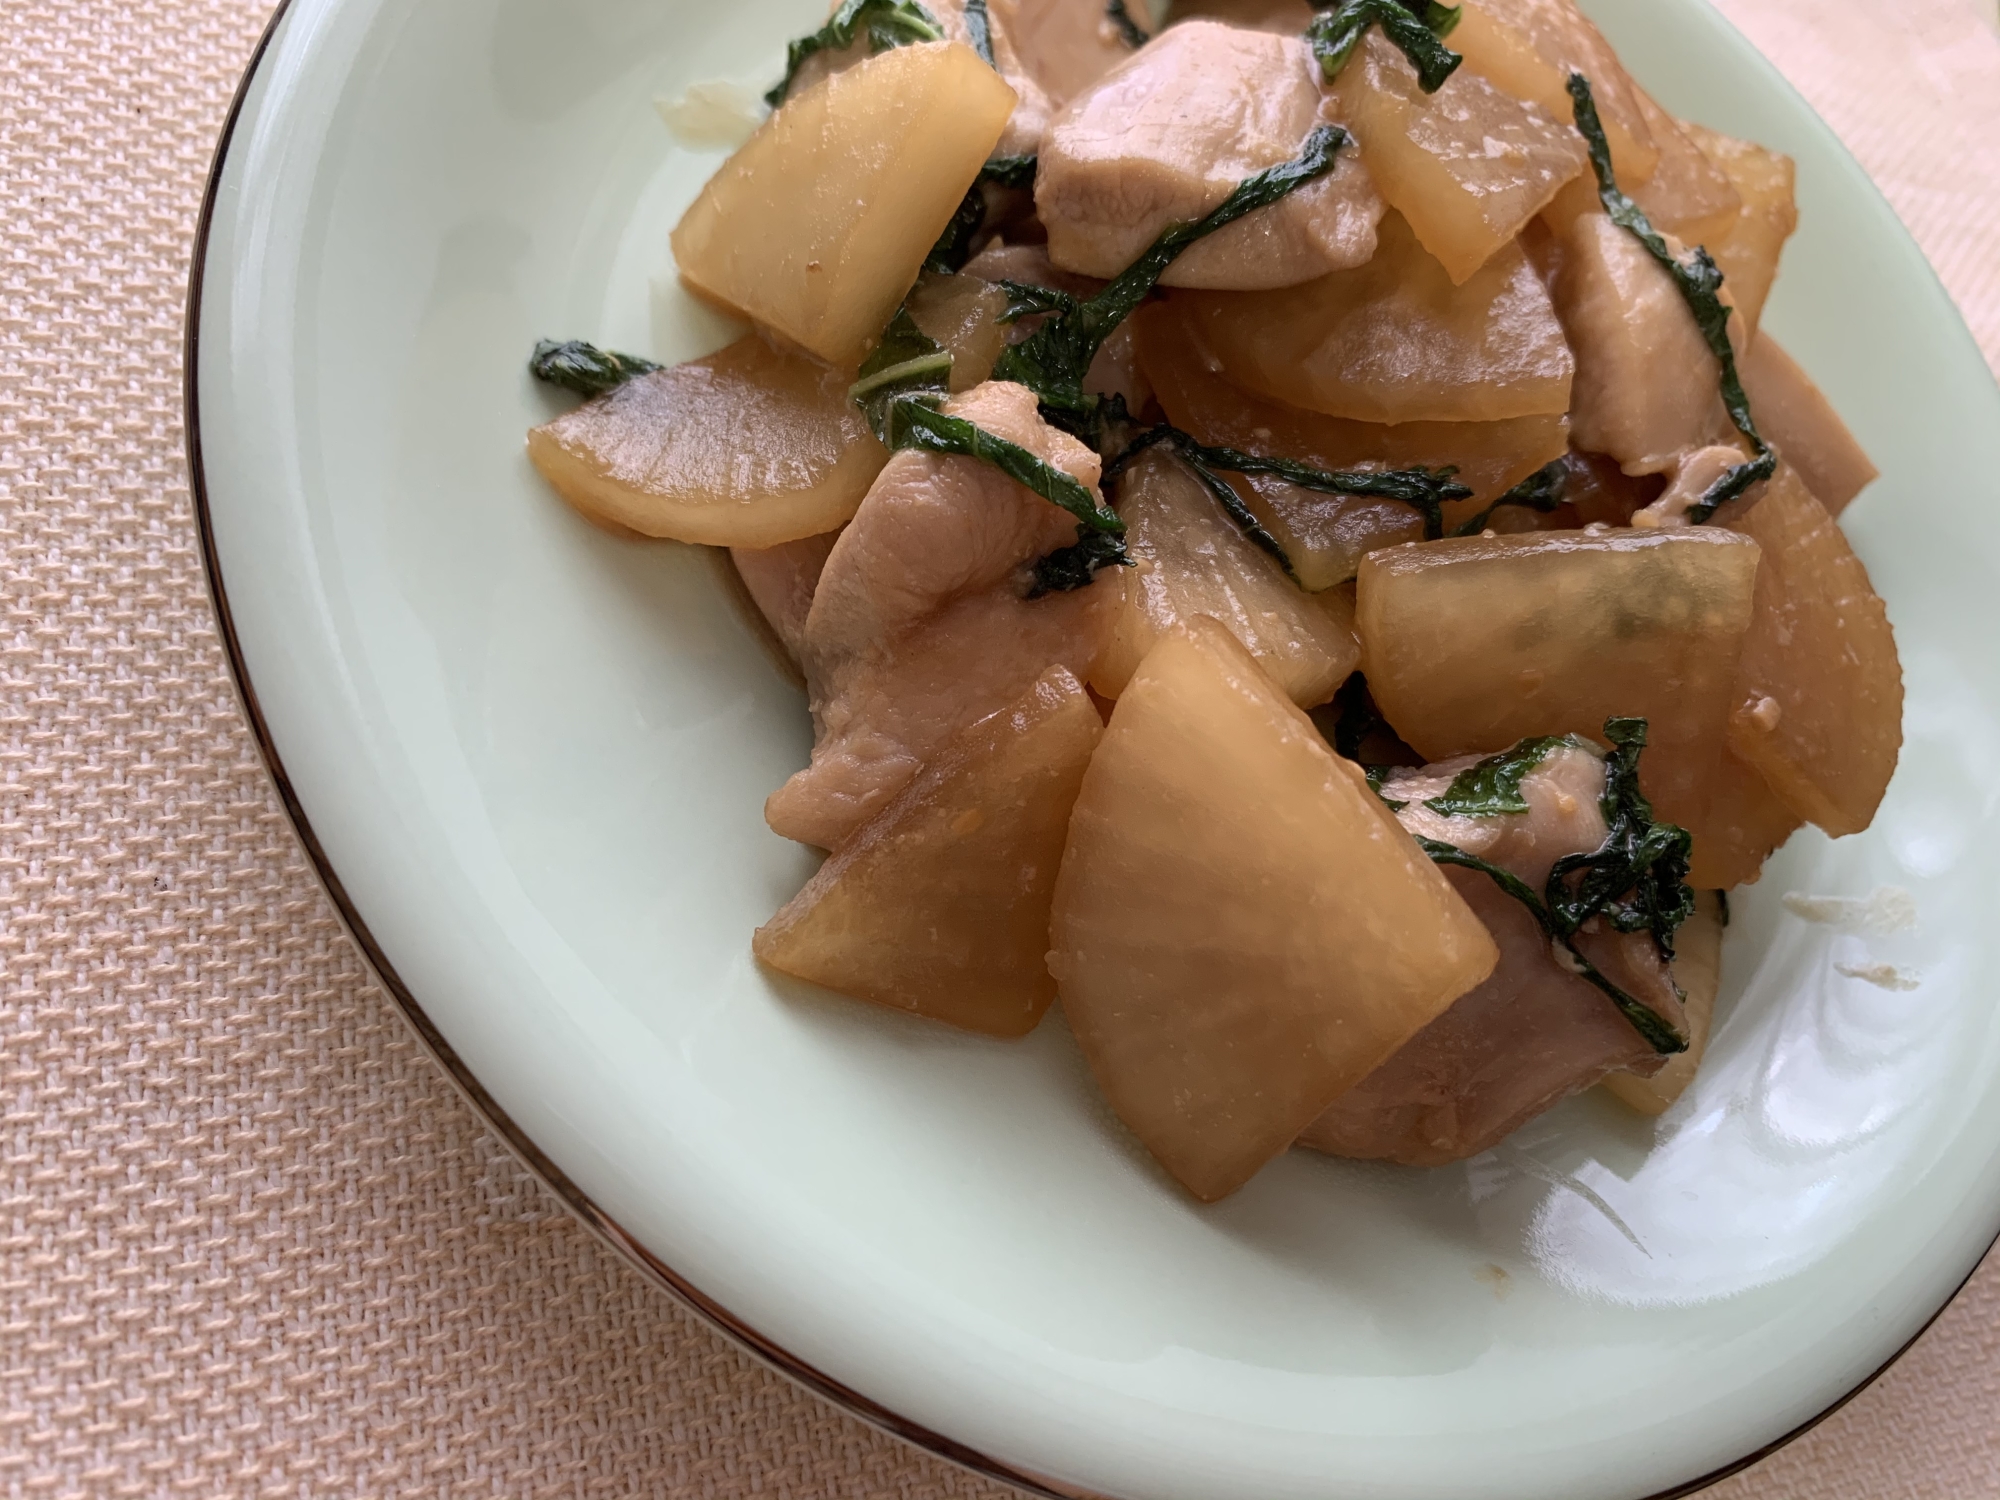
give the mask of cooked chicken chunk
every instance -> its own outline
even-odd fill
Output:
[[[785,836],[832,850],[911,779],[929,755],[959,729],[1018,700],[1051,665],[1088,677],[1118,596],[1104,585],[1028,600],[1026,569],[1035,559],[1075,541],[1075,519],[982,461],[904,451],[891,460],[830,552],[804,625],[801,655],[817,734],[811,764],[772,795],[765,808],[770,827]],[[1074,439],[1040,422],[1034,395],[1017,384],[989,383],[952,400],[946,408],[1095,486],[1101,469],[1098,457]]]
[[[1601,213],[1585,213],[1565,230],[1553,289],[1556,308],[1576,364],[1571,409],[1573,441],[1577,447],[1610,455],[1630,474],[1665,472],[1686,449],[1701,447],[1733,432],[1719,396],[1720,371],[1672,277],[1633,236]],[[1685,249],[1669,237],[1669,248],[1679,256]]]
[[[1132,50],[1110,20],[1103,0],[989,0],[990,15],[1004,32],[1031,77],[1044,89],[1054,108],[1060,108],[1132,54]]]
[[[1326,1111],[1300,1138],[1300,1144],[1338,1155],[1430,1167],[1484,1152],[1535,1115],[1620,1068],[1649,1076],[1664,1062],[1604,994],[1559,959],[1533,915],[1482,872],[1446,867],[1445,874],[1493,935],[1502,953],[1497,969]],[[1552,751],[1520,784],[1529,812],[1478,818],[1442,815],[1425,806],[1478,758],[1466,757],[1412,771],[1390,773],[1383,794],[1406,804],[1397,817],[1415,835],[1449,842],[1509,871],[1539,892],[1558,857],[1600,848],[1608,830],[1599,803],[1604,787],[1604,763],[1593,750],[1569,745]],[[1685,1020],[1669,973],[1648,935],[1606,932],[1579,934],[1578,949],[1613,981],[1678,1027]]]
[[[804,626],[819,579],[839,531],[835,531],[768,548],[730,548],[730,558],[745,589],[795,666],[800,660],[804,642]]]
[[[1125,270],[1170,225],[1199,219],[1220,205],[1243,179],[1294,157],[1319,119],[1322,98],[1315,62],[1304,40],[1198,21],[1171,27],[1069,104],[1052,122],[1041,153],[1035,196],[1055,265],[1106,278]],[[1223,289],[1265,289],[1294,285],[1369,260],[1383,206],[1358,159],[1346,149],[1327,175],[1197,243],[1174,262],[1163,278],[1166,285]]]

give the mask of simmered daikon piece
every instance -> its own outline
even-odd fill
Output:
[[[1353,593],[1344,587],[1310,594],[1285,574],[1276,560],[1250,540],[1189,468],[1160,449],[1145,454],[1119,478],[1114,504],[1127,525],[1127,548],[1136,566],[1116,570],[1101,586],[1122,588],[1123,603],[1090,682],[1104,696],[1117,698],[1153,647],[1179,623],[1204,615],[1224,625],[1295,702],[1307,708],[1327,701],[1354,668],[1360,650],[1353,631]]]
[[[1767,331],[1760,331],[1738,360],[1738,369],[1760,433],[1783,455],[1812,494],[1832,515],[1836,515],[1880,473],[1816,384]]]
[[[1016,95],[1015,107],[993,151],[997,156],[1026,156],[1036,154],[1058,107],[1019,51],[1011,23],[1015,17],[1003,6],[994,6],[989,1],[986,11],[986,30],[995,70]],[[952,41],[970,46],[976,43],[967,15],[967,0],[931,0],[932,8]]]
[[[1246,177],[1294,158],[1319,121],[1318,67],[1305,40],[1196,21],[1169,28],[1071,102],[1052,122],[1040,155],[1035,194],[1052,261],[1061,268],[1111,278],[1138,259],[1168,227],[1198,220],[1222,204]],[[1375,249],[1375,227],[1383,206],[1358,159],[1344,148],[1331,172],[1198,242],[1176,259],[1161,278],[1165,285],[1220,288],[1281,288],[1366,261]]]
[[[1484,872],[1446,866],[1445,875],[1492,935],[1502,955],[1493,973],[1407,1042],[1397,1053],[1340,1098],[1301,1135],[1299,1144],[1337,1155],[1434,1167],[1479,1154],[1558,1102],[1625,1068],[1651,1074],[1665,1060],[1605,993],[1581,977],[1567,953],[1559,957],[1535,915]],[[1456,777],[1481,763],[1473,756],[1386,776],[1382,795],[1402,805],[1396,817],[1412,834],[1455,846],[1508,872],[1539,894],[1558,858],[1599,850],[1609,831],[1601,805],[1606,783],[1605,763],[1594,746],[1557,742],[1518,780],[1523,812],[1448,815],[1425,804],[1452,791]],[[1650,933],[1578,933],[1577,952],[1676,1032],[1686,1025],[1679,997]]]
[[[1359,768],[1334,756],[1309,721],[1222,626],[1201,618],[1170,633],[1150,654],[1117,704],[1077,800],[1053,905],[1050,963],[1068,1020],[1113,1108],[1169,1172],[1204,1202],[1231,1194],[1345,1091],[1492,969],[1498,954],[1482,926],[1370,789]]]
[[[1734,434],[1719,394],[1720,369],[1675,281],[1636,238],[1600,212],[1577,216],[1563,236],[1554,300],[1577,365],[1571,416],[1573,441],[1581,448],[1610,455],[1632,474],[1666,471],[1683,451]]]
[[[989,282],[973,275],[939,275],[926,273],[912,292],[907,303],[912,318],[921,331],[944,347],[953,360],[949,389],[958,394],[986,381],[1008,341],[1009,328],[1002,320],[1009,306],[1006,293]]]
[[[777,969],[853,996],[995,1036],[1023,1036],[1037,1024],[1056,992],[1046,966],[1051,899],[1073,804],[1103,723],[1088,694],[1069,672],[1055,667],[1015,704],[958,732],[908,785],[832,856],[794,899],[755,934],[755,955]]]
[[[751,601],[766,622],[793,668],[799,668],[803,648],[805,623],[820,575],[839,533],[834,531],[767,548],[731,547],[729,560]]]
[[[1656,169],[1646,183],[1630,191],[1655,228],[1689,245],[1711,245],[1729,235],[1744,205],[1728,175],[1706,156],[1687,129],[1635,85],[1636,96],[1661,155]]]
[[[1435,94],[1422,91],[1415,69],[1379,29],[1371,28],[1338,78],[1334,94],[1337,115],[1356,135],[1367,170],[1382,198],[1399,213],[1454,283],[1462,284],[1587,166],[1584,141],[1564,114],[1552,118],[1537,105],[1516,99],[1477,73],[1461,67]]]
[[[640,534],[702,544],[764,548],[835,530],[850,517],[889,457],[846,396],[851,377],[752,335],[702,359],[638,376],[527,434],[528,456],[565,500],[590,517]]]
[[[1132,49],[1109,21],[1102,0],[988,0],[992,19],[1001,26],[1029,74],[1041,85],[1056,108],[1062,107],[1131,55]]]
[[[1478,423],[1409,422],[1392,426],[1327,416],[1246,392],[1215,374],[1174,301],[1151,304],[1132,319],[1141,365],[1169,420],[1206,444],[1297,461],[1329,471],[1450,466],[1473,496],[1445,506],[1445,525],[1452,528],[1566,451],[1568,422],[1560,413]],[[1225,476],[1286,549],[1304,586],[1316,591],[1351,579],[1363,555],[1376,547],[1422,537],[1422,519],[1412,507],[1395,500],[1315,492],[1270,475]]]
[[[1705,244],[1725,276],[1725,284],[1736,305],[1743,327],[1731,329],[1740,347],[1756,330],[1777,269],[1784,244],[1796,227],[1795,166],[1792,159],[1754,144],[1729,137],[1691,123],[1684,127],[1706,156],[1727,175],[1743,206],[1727,234]]]
[[[1747,513],[1721,512],[1717,519],[1761,545],[1764,562],[1757,575],[1754,614],[1742,648],[1729,724],[1729,744],[1795,813],[1837,837],[1868,828],[1896,766],[1902,740],[1903,676],[1887,612],[1843,533],[1789,465],[1782,463],[1760,499],[1752,492]]]
[[[1406,741],[1433,761],[1547,734],[1597,734],[1610,716],[1645,717],[1652,726],[1641,779],[1661,818],[1690,828],[1702,809],[1705,785],[1721,751],[1758,572],[1759,550],[1717,527],[1662,531],[1586,530],[1408,544],[1371,553],[1360,568],[1357,616],[1365,675],[1384,716]]]
[[[1015,94],[969,46],[943,41],[885,50],[790,97],[711,178],[672,234],[673,251],[681,276],[693,289],[743,313],[839,367],[854,368],[885,327],[997,142],[1014,104]]]
[[[967,263],[964,274],[994,282],[1007,281],[1065,292],[1078,299],[1088,299],[1106,285],[1103,280],[1060,269],[1049,260],[1045,244],[1006,244],[995,242]],[[1086,392],[1123,396],[1131,413],[1143,412],[1151,391],[1139,373],[1130,320],[1118,327],[1099,349],[1082,383]],[[1047,320],[1044,315],[1031,314],[1008,326],[1010,342],[1020,342]]]
[[[1725,746],[1707,780],[1705,803],[1698,818],[1686,825],[1693,837],[1689,883],[1699,888],[1725,890],[1757,880],[1767,859],[1806,821],[1790,810],[1769,787],[1762,775]]]
[[[1375,423],[1488,421],[1561,413],[1569,409],[1574,363],[1544,284],[1517,245],[1504,247],[1462,285],[1454,285],[1441,264],[1423,249],[1400,216],[1390,213],[1380,223],[1378,252],[1368,264],[1286,290],[1255,293],[1192,292],[1176,298],[1200,342],[1231,381],[1263,395],[1311,410]]]
[[[1604,38],[1569,0],[1475,0],[1465,5],[1445,44],[1464,58],[1463,69],[1484,77],[1517,99],[1535,103],[1553,120],[1566,123],[1574,119],[1566,79],[1573,70],[1588,76],[1620,181],[1629,188],[1645,182],[1655,171],[1659,154],[1631,79]]]
[[[921,764],[958,730],[1014,702],[1052,665],[1084,678],[1095,661],[1119,597],[1104,583],[1034,599],[1026,598],[1035,560],[1076,541],[1076,519],[984,461],[905,450],[890,460],[829,555],[806,619],[801,654],[816,731],[812,761],[766,801],[766,822],[781,835],[834,850],[913,778]],[[1076,440],[1040,421],[1034,395],[1019,385],[994,382],[949,400],[945,410],[1034,453],[1095,491],[1101,460]]]
[[[1695,912],[1677,931],[1672,976],[1684,995],[1689,1049],[1666,1060],[1665,1065],[1647,1078],[1632,1072],[1615,1072],[1604,1079],[1604,1087],[1626,1105],[1645,1115],[1660,1116],[1679,1098],[1693,1080],[1709,1041],[1719,989],[1723,925],[1721,899],[1716,890],[1697,891]]]

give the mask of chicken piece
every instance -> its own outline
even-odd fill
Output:
[[[893,456],[830,552],[804,626],[802,658],[816,731],[812,761],[767,800],[766,821],[781,835],[833,850],[915,776],[922,763],[957,730],[1017,700],[1052,665],[1086,678],[1095,661],[1118,596],[1102,583],[1029,601],[1027,569],[1037,558],[1074,542],[1077,522],[1065,512],[978,459],[904,451]],[[1016,384],[992,382],[952,399],[945,409],[1039,455],[1095,490],[1101,461],[1078,441],[1040,422],[1033,393]]]
[[[1796,227],[1795,166],[1791,158],[1689,123],[1684,127],[1703,153],[1728,176],[1743,206],[1728,233],[1706,243],[1725,278],[1725,285],[1739,311],[1741,327],[1732,330],[1740,345],[1754,335],[1777,271],[1783,246]]]
[[[1291,36],[1301,35],[1314,19],[1316,9],[1305,0],[1174,0],[1168,24],[1176,25],[1199,19],[1213,20],[1241,28]]]
[[[800,664],[804,646],[804,627],[821,573],[840,532],[834,531],[767,548],[729,548],[730,558],[745,590],[795,667]]]
[[[1052,895],[1073,803],[1104,726],[1083,685],[1062,668],[1052,668],[1016,703],[963,729],[755,935],[755,955],[771,966],[844,993],[986,1034],[1014,1038],[1033,1030],[1056,993],[1046,965]]]
[[[1276,560],[1242,533],[1192,471],[1160,449],[1144,455],[1118,479],[1117,508],[1128,525],[1127,542],[1135,567],[1119,569],[1110,586],[1121,588],[1124,602],[1091,682],[1104,697],[1118,697],[1151,649],[1180,622],[1204,615],[1226,627],[1293,701],[1307,708],[1327,701],[1353,670],[1360,653],[1353,627],[1353,593],[1349,587],[1309,593],[1285,574]]]
[[[1658,475],[1628,476],[1609,456],[1572,449],[1564,455],[1563,495],[1581,525],[1629,526],[1635,513],[1655,501],[1663,490],[1664,480]]]
[[[1712,244],[1729,234],[1742,211],[1742,200],[1726,173],[1708,158],[1685,127],[1634,84],[1635,95],[1661,153],[1659,164],[1647,183],[1628,189],[1655,228],[1688,244]],[[1594,175],[1589,181],[1594,195]]]
[[[1062,291],[1082,300],[1092,296],[1107,284],[1102,280],[1058,268],[1050,261],[1045,244],[1010,245],[995,243],[968,261],[964,274],[994,282],[1004,281]],[[1140,369],[1131,320],[1117,327],[1097,352],[1083,382],[1086,393],[1123,396],[1130,412],[1142,412],[1152,395],[1151,389]],[[1044,315],[1032,315],[1008,326],[1009,342],[1021,342],[1047,321]]]
[[[1664,1113],[1682,1094],[1694,1078],[1709,1041],[1719,989],[1724,918],[1723,897],[1719,891],[1703,890],[1696,893],[1696,909],[1676,934],[1672,975],[1684,996],[1688,1050],[1669,1058],[1659,1070],[1646,1077],[1627,1071],[1615,1072],[1604,1078],[1603,1087],[1633,1110],[1653,1117]]]
[[[1836,837],[1863,831],[1871,823],[1900,757],[1904,689],[1899,658],[1886,610],[1843,532],[1785,462],[1758,494],[1719,510],[1716,522],[1759,543],[1763,559],[1756,576],[1753,615],[1741,649],[1728,728],[1730,750],[1761,773],[1770,788],[1792,811]]]
[[[1822,392],[1767,331],[1760,331],[1738,360],[1739,372],[1759,431],[1798,473],[1808,490],[1834,517],[1880,473]]]
[[[1552,117],[1536,105],[1514,98],[1477,73],[1460,68],[1435,94],[1422,91],[1415,69],[1377,28],[1368,30],[1333,90],[1337,114],[1359,140],[1362,160],[1383,199],[1407,221],[1426,250],[1441,263],[1455,284],[1462,284],[1543,209],[1564,185],[1586,169],[1585,143],[1564,114]]]
[[[1380,250],[1366,266],[1330,274],[1303,286],[1271,292],[1202,292],[1177,298],[1200,342],[1230,381],[1262,395],[1326,414],[1374,423],[1494,421],[1569,411],[1574,364],[1546,287],[1519,246],[1505,246],[1463,284],[1454,285],[1440,263],[1425,251],[1400,215],[1390,214],[1380,224]]]
[[[990,16],[1006,35],[1029,75],[1043,88],[1055,110],[1061,108],[1130,56],[1133,50],[1110,20],[1103,0],[989,0]]]
[[[1305,41],[1199,21],[1169,28],[1066,107],[1052,123],[1041,153],[1036,186],[1037,211],[1048,232],[1050,257],[1061,268],[1113,278],[1137,260],[1169,226],[1199,219],[1219,206],[1245,178],[1295,157],[1320,118],[1317,65]],[[1293,286],[1335,269],[1361,265],[1374,253],[1382,204],[1358,159],[1344,147],[1332,171],[1193,245],[1169,266],[1161,281],[1168,286],[1251,289]]]
[[[1464,58],[1464,69],[1485,77],[1516,98],[1537,104],[1557,122],[1574,119],[1566,80],[1573,71],[1588,77],[1620,182],[1630,188],[1645,183],[1655,172],[1660,157],[1634,84],[1606,39],[1570,0],[1479,0],[1463,5],[1460,19],[1446,43]]]
[[[1734,433],[1719,393],[1720,370],[1673,278],[1635,237],[1600,212],[1580,215],[1563,236],[1554,289],[1555,306],[1575,359],[1576,375],[1571,411],[1573,441],[1581,448],[1611,455],[1630,474],[1665,472],[1686,449],[1701,447]],[[1684,249],[1669,238],[1668,245],[1678,256]]]
[[[1669,528],[1689,525],[1688,514],[1732,468],[1747,461],[1748,455],[1741,447],[1718,444],[1688,450],[1677,457],[1669,470],[1667,487],[1656,500],[1632,516],[1630,524],[1638,528]]]
[[[1299,1144],[1335,1155],[1433,1167],[1477,1155],[1561,1100],[1619,1070],[1651,1075],[1665,1062],[1605,995],[1560,959],[1534,916],[1483,872],[1445,866],[1445,875],[1494,937],[1502,956],[1495,970],[1323,1113],[1299,1138]],[[1386,777],[1382,795],[1405,804],[1396,817],[1415,836],[1448,842],[1506,870],[1539,893],[1558,857],[1599,849],[1608,833],[1600,802],[1605,782],[1604,762],[1596,750],[1576,741],[1552,750],[1519,784],[1528,812],[1478,817],[1443,815],[1424,805],[1479,760],[1470,756]],[[1679,1029],[1686,1023],[1672,979],[1649,934],[1602,931],[1577,935],[1578,950],[1607,977]]]
[[[1205,444],[1298,461],[1329,471],[1451,466],[1473,496],[1445,507],[1445,528],[1452,529],[1567,449],[1567,417],[1551,414],[1475,423],[1409,422],[1391,426],[1327,416],[1243,391],[1217,374],[1174,301],[1145,306],[1132,320],[1142,369],[1169,420]],[[1377,547],[1422,537],[1422,519],[1412,507],[1389,499],[1313,492],[1270,475],[1224,476],[1284,546],[1307,589],[1327,589],[1352,577],[1363,555]]]

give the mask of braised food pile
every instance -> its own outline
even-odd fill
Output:
[[[533,373],[590,399],[528,435],[528,455],[564,500],[615,531],[728,549],[742,584],[807,687],[816,747],[765,807],[773,831],[828,852],[821,870],[753,939],[763,964],[845,994],[1000,1038],[1026,1035],[1058,1000],[1105,1096],[1165,1170],[1202,1201],[1224,1197],[1291,1146],[1426,1167],[1477,1155],[1555,1102],[1600,1083],[1637,1111],[1664,1112],[1694,1077],[1716,998],[1728,893],[1807,821],[1838,837],[1869,826],[1901,750],[1902,676],[1885,610],[1835,519],[1876,473],[1822,393],[1758,323],[1796,217],[1789,159],[1672,116],[1646,93],[1571,0],[1204,0],[1159,18],[1128,0],[842,0],[821,30],[793,43],[768,116],[711,178],[671,236],[683,284],[747,326],[736,343],[671,369],[576,341],[538,346]]]

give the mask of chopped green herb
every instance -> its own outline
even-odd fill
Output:
[[[1461,10],[1422,0],[1408,6],[1396,0],[1347,0],[1315,17],[1306,33],[1327,83],[1333,83],[1370,26],[1379,25],[1387,39],[1396,46],[1415,69],[1423,92],[1435,93],[1461,65],[1463,58],[1443,46],[1440,39],[1456,27]]]
[[[995,283],[1009,296],[1008,306],[998,320],[1004,324],[1010,324],[1028,316],[1048,313],[1061,314],[1073,310],[1076,304],[1073,296],[1062,291],[1003,279]]]
[[[1445,792],[1424,802],[1426,807],[1442,815],[1477,817],[1526,814],[1530,807],[1521,791],[1522,780],[1558,748],[1584,746],[1575,736],[1545,736],[1523,740],[1508,750],[1486,758],[1458,774]]]
[[[1727,928],[1730,924],[1731,916],[1729,894],[1725,891],[1719,890],[1715,892],[1718,903],[1721,927]]]
[[[1148,297],[1166,268],[1191,245],[1258,209],[1266,207],[1333,169],[1338,150],[1350,137],[1338,126],[1320,125],[1309,134],[1298,157],[1247,178],[1217,208],[1201,220],[1169,227],[1133,264],[1093,296],[1053,318],[1024,341],[1005,350],[992,378],[1019,382],[1035,392],[1049,420],[1092,437],[1098,402],[1084,391],[1083,382],[1095,354],[1121,323]]]
[[[1282,545],[1248,507],[1230,484],[1215,472],[1215,466],[1204,461],[1206,454],[1228,451],[1206,449],[1186,433],[1165,423],[1146,430],[1105,467],[1105,482],[1121,474],[1133,459],[1151,447],[1165,445],[1175,452],[1248,540],[1275,559],[1287,575],[1296,581],[1296,570]]]
[[[1477,870],[1529,910],[1578,975],[1605,994],[1656,1052],[1669,1055],[1686,1050],[1687,1041],[1659,1014],[1609,979],[1576,948],[1576,935],[1594,918],[1602,917],[1618,932],[1649,931],[1664,962],[1673,960],[1673,935],[1694,909],[1693,894],[1686,885],[1691,837],[1678,826],[1656,821],[1638,785],[1638,760],[1648,732],[1644,718],[1611,718],[1603,729],[1614,750],[1605,762],[1605,788],[1600,803],[1609,829],[1602,845],[1592,853],[1567,855],[1556,861],[1541,894],[1508,871],[1447,842],[1419,836],[1418,843],[1434,862]],[[1535,764],[1557,741],[1525,742],[1506,754],[1519,756],[1541,743]],[[1434,810],[1460,793],[1463,774],[1444,795],[1425,804]],[[1496,812],[1526,811],[1525,803],[1519,808],[1492,808]],[[1519,777],[1514,777],[1513,794],[1518,801]],[[1370,776],[1379,796],[1382,781]]]
[[[1504,506],[1521,506],[1545,513],[1555,510],[1563,503],[1567,466],[1563,459],[1557,459],[1540,469],[1496,499],[1484,510],[1455,529],[1452,534],[1456,538],[1477,535],[1485,529],[1495,511]]]
[[[1367,737],[1385,724],[1361,672],[1351,674],[1334,696],[1337,713],[1333,737],[1333,746],[1337,754],[1349,760],[1359,761]],[[1371,785],[1380,792],[1380,774],[1386,774],[1388,767],[1367,767]]]
[[[924,262],[924,269],[941,274],[958,272],[971,257],[975,243],[986,225],[989,207],[983,185],[990,183],[1009,188],[1032,187],[1038,159],[1033,155],[993,158],[986,162]]]
[[[809,58],[823,51],[842,51],[852,46],[859,35],[865,35],[872,54],[909,44],[945,40],[947,35],[935,16],[916,0],[844,0],[820,30],[789,43],[785,76],[766,96],[766,102],[775,109],[784,102],[800,68]]]
[[[1076,544],[1048,554],[1037,561],[1034,567],[1034,580],[1027,597],[1033,599],[1054,592],[1068,592],[1087,586],[1099,570],[1108,566],[1134,566],[1121,536],[1093,529],[1079,523]]]
[[[1632,234],[1673,279],[1721,370],[1720,389],[1723,403],[1735,427],[1751,445],[1756,456],[1727,470],[1688,512],[1690,524],[1705,524],[1720,507],[1774,473],[1778,457],[1758,432],[1738,374],[1727,324],[1731,309],[1718,298],[1724,277],[1706,248],[1697,245],[1684,260],[1676,257],[1640,207],[1617,186],[1608,142],[1602,127],[1589,81],[1583,74],[1572,72],[1567,80],[1577,129],[1584,136],[1603,206],[1612,221]]]
[[[988,0],[965,0],[963,14],[970,40],[975,51],[988,66],[997,68],[992,40]]]
[[[898,309],[873,352],[860,367],[857,380],[849,389],[849,398],[863,410],[880,436],[887,403],[899,395],[943,396],[948,387],[953,357],[916,324],[906,305]]]
[[[1014,189],[1025,189],[1033,186],[1038,166],[1038,157],[1034,154],[993,157],[982,166],[979,180]]]
[[[541,340],[535,346],[529,362],[529,371],[536,379],[591,397],[603,394],[635,376],[660,369],[659,364],[640,357],[603,350],[587,342],[578,340],[563,341]]]
[[[1136,50],[1151,40],[1150,34],[1138,25],[1128,9],[1127,0],[1106,0],[1105,15],[1126,45]]]

